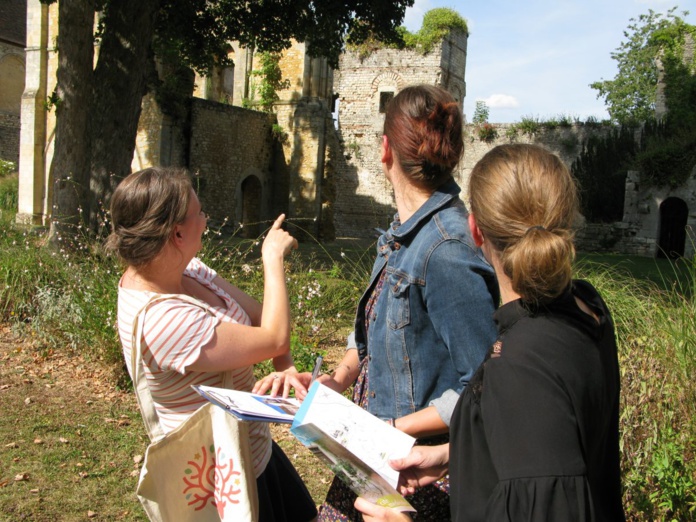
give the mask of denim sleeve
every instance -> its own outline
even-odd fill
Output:
[[[435,248],[428,261],[424,294],[428,314],[436,330],[448,349],[452,363],[459,376],[459,387],[447,391],[440,397],[432,400],[430,404],[435,406],[443,421],[448,423],[459,395],[465,387],[482,361],[489,347],[494,343],[496,336],[493,314],[498,302],[498,290],[493,270],[475,248],[459,240],[446,240]]]

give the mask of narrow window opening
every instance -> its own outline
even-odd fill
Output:
[[[387,109],[389,102],[393,99],[394,95],[394,91],[385,91],[380,93],[380,97],[379,110],[380,113],[385,113]]]

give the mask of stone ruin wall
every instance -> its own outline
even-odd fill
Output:
[[[395,211],[391,186],[383,174],[380,159],[380,142],[383,128],[384,114],[380,113],[380,93],[388,91],[397,92],[408,85],[422,83],[443,85],[461,103],[466,93],[464,77],[466,57],[466,35],[457,32],[425,56],[417,51],[385,49],[375,51],[365,57],[354,51],[345,52],[336,75],[334,91],[339,94],[338,123],[338,135],[344,153],[337,158],[334,209],[337,236],[358,237],[372,237],[376,227],[385,228],[390,222]],[[481,157],[495,146],[510,141],[541,144],[559,155],[569,167],[582,150],[582,145],[591,133],[607,133],[605,128],[577,124],[552,130],[541,129],[533,135],[517,132],[514,138],[508,137],[513,124],[494,124],[498,137],[489,143],[478,139],[475,125],[465,125],[465,148],[463,157],[455,173],[455,178],[463,190],[462,198],[466,201],[468,178],[472,168]]]
[[[384,114],[380,112],[380,104],[383,93],[396,93],[408,85],[421,83],[441,85],[449,90],[462,105],[465,89],[464,78],[467,40],[464,32],[456,31],[427,54],[412,50],[381,49],[364,56],[358,51],[348,51],[341,56],[338,70],[335,75],[334,90],[338,95],[338,138],[342,145],[343,155],[335,158],[335,192],[334,211],[337,236],[372,237],[375,227],[387,228],[394,213],[394,203],[391,187],[382,172],[380,158],[380,142],[382,134]]]
[[[669,198],[680,198],[687,206],[689,210],[686,223],[686,238],[684,246],[684,256],[690,258],[694,256],[696,248],[696,165],[689,178],[682,186],[677,188],[645,186],[641,183],[640,171],[629,171],[627,176],[623,220],[612,223],[588,223],[578,232],[576,240],[579,249],[586,251],[601,252],[620,252],[625,254],[652,257],[656,256],[659,250],[660,212],[661,205]]]
[[[244,179],[255,178],[260,184],[258,208],[253,211],[265,221],[284,211],[312,236],[327,241],[336,236],[374,237],[374,227],[387,227],[395,210],[391,188],[381,171],[378,150],[384,116],[379,113],[379,96],[384,91],[396,92],[408,84],[427,83],[444,85],[460,102],[465,96],[466,35],[456,34],[425,55],[413,51],[381,50],[363,58],[349,51],[342,58],[340,71],[331,71],[319,60],[308,58],[301,44],[285,52],[281,64],[291,85],[280,93],[281,100],[276,109],[277,121],[289,138],[280,144],[272,139],[269,116],[229,105],[242,103],[244,77],[256,66],[243,49],[233,49],[234,71],[227,71],[204,89],[217,103],[193,99],[190,125],[178,125],[168,120],[147,97],[143,106],[143,119],[134,158],[133,169],[155,164],[185,165],[204,174],[202,200],[218,224],[226,218],[235,228],[242,219]],[[52,158],[55,111],[46,112],[43,105],[49,88],[37,78],[54,78],[57,62],[51,42],[56,40],[57,22],[55,6],[30,8],[27,19],[29,28],[40,23],[43,29],[27,31],[26,86],[22,101],[23,121],[19,163],[29,172],[42,173],[48,186],[48,167]],[[660,203],[668,196],[681,197],[693,210],[696,206],[694,175],[681,191],[644,190],[638,180],[628,177],[624,221],[606,225],[589,224],[578,235],[579,248],[585,250],[615,250],[642,255],[655,255]],[[584,126],[541,131],[533,136],[518,134],[514,141],[542,143],[571,165],[588,134],[597,130]],[[496,125],[499,138],[487,144],[476,137],[474,126],[466,126],[465,154],[455,176],[465,190],[470,170],[479,158],[496,144],[508,142],[507,132],[511,125]],[[32,183],[20,182],[20,208],[34,208],[33,213],[18,217],[34,223],[47,214],[45,191],[43,201],[36,200],[40,178],[32,177]],[[334,130],[330,112],[332,92],[339,93],[339,128]],[[689,215],[689,227],[696,225],[696,214]],[[694,248],[687,239],[687,252]]]
[[[271,131],[273,120],[268,114],[200,99],[192,99],[188,159],[188,168],[194,175],[203,208],[212,218],[211,228],[226,221],[236,228],[242,217],[243,201],[242,184],[248,177],[255,177],[261,189],[260,200],[253,203],[257,208],[250,213],[260,219],[268,219],[273,187],[270,169],[272,164],[273,154]],[[259,223],[254,219],[253,226]]]

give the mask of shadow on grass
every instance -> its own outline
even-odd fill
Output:
[[[662,259],[617,254],[595,253],[578,253],[575,265],[588,267],[597,266],[609,267],[623,273],[628,274],[636,279],[650,281],[666,291],[676,290],[681,294],[687,297],[693,295],[693,283],[692,275],[693,261],[682,258],[676,260]]]

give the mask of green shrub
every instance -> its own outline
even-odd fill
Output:
[[[0,159],[0,178],[8,175],[12,173],[16,173],[16,166],[13,162],[5,160]]]
[[[477,127],[477,133],[480,140],[485,142],[490,143],[495,140],[498,136],[498,132],[495,126],[489,123],[485,123]]]
[[[538,118],[531,116],[525,116],[520,119],[522,120],[515,125],[518,131],[520,131],[524,134],[526,134],[531,137],[538,133],[542,129],[542,125]]]
[[[441,41],[454,29],[459,29],[468,35],[468,27],[465,19],[452,9],[448,8],[434,8],[425,13],[421,28],[416,33],[412,33],[402,26],[398,30],[403,42],[403,48],[410,49],[416,49],[425,54],[431,51],[434,46]],[[393,48],[395,45],[385,44],[374,38],[369,38],[359,44],[351,43],[349,38],[347,48],[358,52],[361,59],[365,58],[375,51],[384,48]]]

